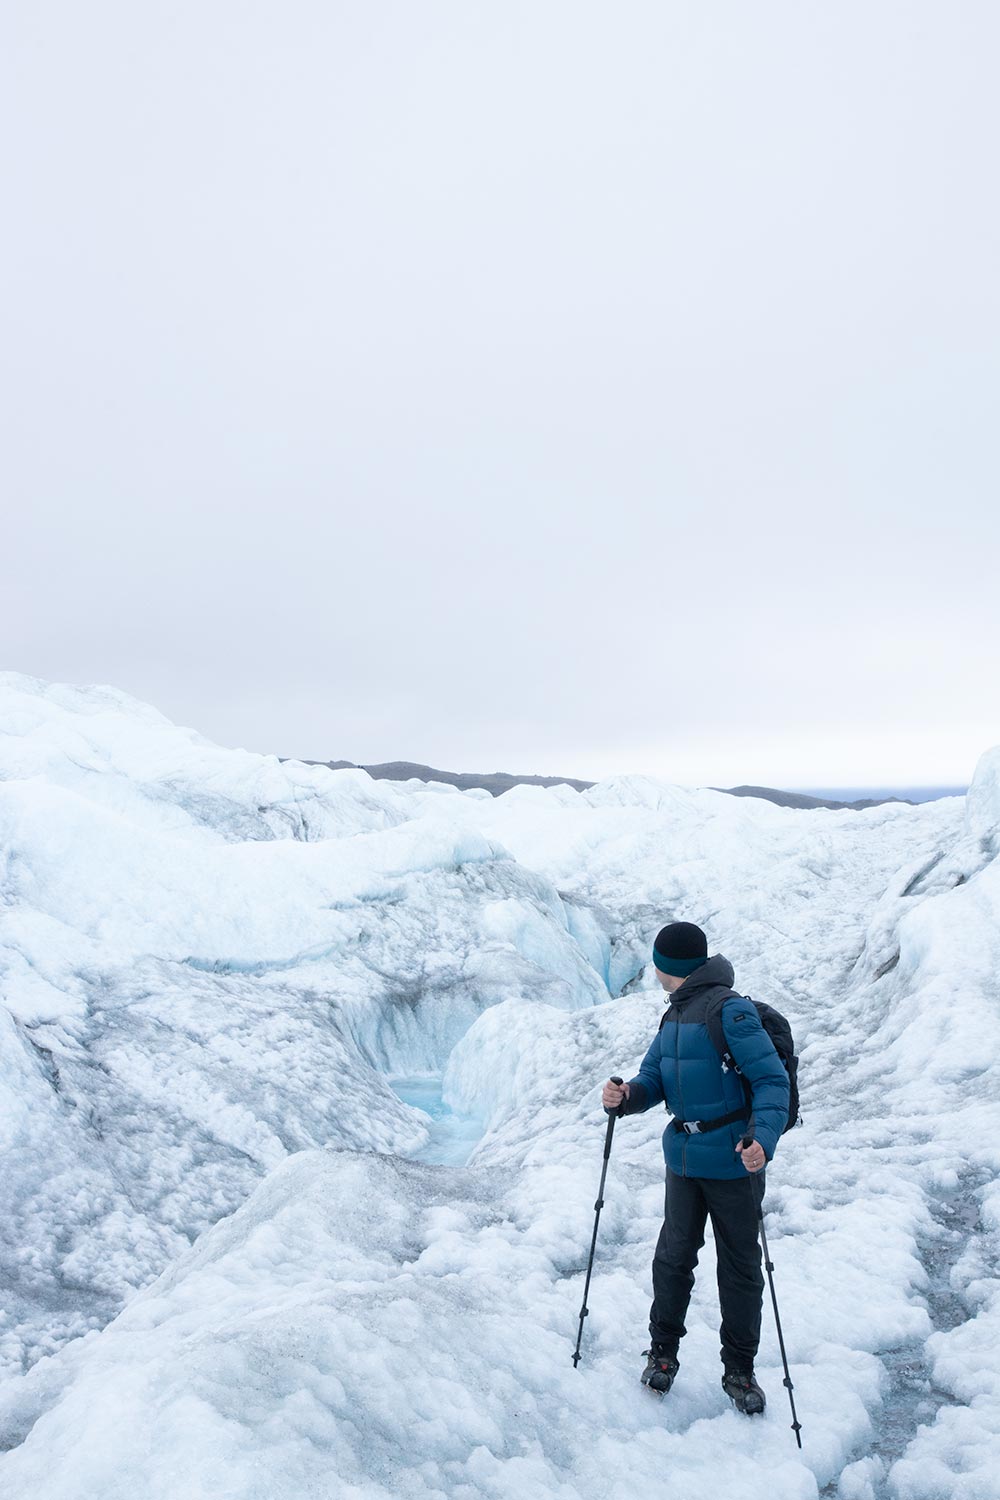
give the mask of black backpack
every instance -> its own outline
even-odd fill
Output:
[[[729,998],[744,999],[755,1007],[763,1025],[789,1076],[789,1110],[784,1132],[801,1123],[797,1074],[799,1060],[794,1050],[794,1042],[789,1022],[780,1012],[766,1003],[753,1000],[748,996],[740,996],[735,993],[711,1001],[706,1013],[706,1022],[710,1038],[721,1058],[724,1071],[731,1069],[740,1077],[748,1105],[752,1104],[752,1092],[748,1081],[743,1077],[728,1048],[722,1026],[722,1007]]]

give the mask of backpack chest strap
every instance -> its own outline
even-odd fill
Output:
[[[684,1121],[674,1117],[670,1124],[676,1131],[691,1134],[704,1133],[740,1121],[747,1122],[749,1111],[745,1107],[730,1112],[720,1117],[705,1121]]]

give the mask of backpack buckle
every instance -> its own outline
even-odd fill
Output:
[[[692,1134],[701,1133],[701,1121],[684,1121],[682,1127],[685,1132],[690,1135]]]

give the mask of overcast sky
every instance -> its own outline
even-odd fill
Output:
[[[596,776],[643,771],[686,783],[848,786],[967,781],[980,751],[1000,740],[998,439],[1000,11],[994,1],[714,2],[256,0],[29,0],[3,7],[0,71],[5,326],[0,344],[3,666],[57,681],[113,683],[224,744],[311,758],[415,759],[451,769]]]

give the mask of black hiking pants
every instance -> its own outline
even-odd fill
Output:
[[[711,1217],[717,1253],[717,1272],[721,1314],[721,1356],[726,1365],[750,1369],[759,1345],[763,1290],[757,1211],[764,1192],[764,1171],[729,1180],[680,1176],[666,1169],[665,1216],[653,1257],[652,1274],[654,1297],[650,1312],[650,1339],[674,1352],[685,1331],[684,1320],[694,1282],[694,1270],[703,1244],[707,1216]]]

